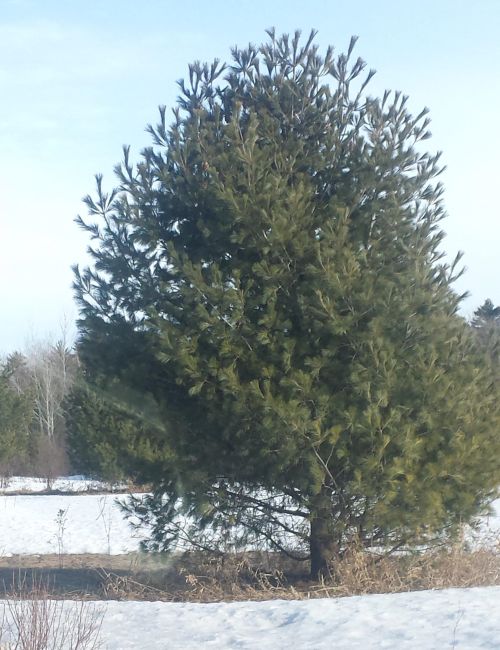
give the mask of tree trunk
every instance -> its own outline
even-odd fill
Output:
[[[310,543],[310,554],[311,558],[310,575],[313,580],[319,580],[330,575],[332,565],[338,555],[338,545],[334,533],[332,523],[332,517],[331,496],[328,488],[322,487],[321,491],[313,500],[311,506]]]

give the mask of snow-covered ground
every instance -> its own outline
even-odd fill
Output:
[[[307,601],[277,601],[203,604],[183,603],[109,602],[102,605],[104,616],[102,631],[103,650],[193,650],[203,648],[222,650],[258,649],[263,650],[367,650],[371,649],[414,650],[441,650],[452,648],[465,650],[496,649],[500,648],[500,587],[469,589],[454,589]]]
[[[0,555],[63,553],[67,554],[98,553],[120,554],[138,550],[140,539],[135,536],[116,503],[117,498],[126,499],[128,495],[44,495],[0,496]]]
[[[90,485],[94,487],[98,484],[79,477],[71,477],[57,480],[55,486],[59,489],[74,493],[65,495],[35,494],[41,490],[39,479],[26,479],[13,481],[13,485],[24,486],[23,490],[32,490],[33,495],[0,494],[0,555],[63,553],[67,554],[98,553],[120,554],[139,550],[141,536],[132,530],[117,504],[117,500],[126,500],[128,495],[124,493],[98,495],[87,493]],[[496,543],[500,532],[500,501],[495,501],[493,515],[483,520],[478,531],[471,533],[470,538],[483,542],[489,538]]]

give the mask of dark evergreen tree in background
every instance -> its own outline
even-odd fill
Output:
[[[65,417],[69,452],[72,467],[76,472],[112,481],[131,479],[136,482],[147,481],[151,474],[162,468],[154,468],[158,458],[161,464],[163,452],[154,441],[155,429],[161,434],[161,425],[157,424],[145,417],[144,404],[141,409],[141,416],[130,413],[130,409],[124,408],[128,401],[123,394],[117,399],[117,391],[109,390],[100,390],[83,382],[76,382],[65,403]]]
[[[28,397],[19,393],[11,384],[9,380],[12,370],[12,364],[15,360],[11,359],[0,368],[0,476],[4,477],[9,475],[9,466],[13,460],[23,458],[28,451],[29,435],[29,425],[32,418],[31,404]]]
[[[153,404],[155,426],[141,432],[157,461],[149,467],[156,490],[148,503],[137,504],[136,514],[154,526],[152,546],[169,546],[179,537],[179,514],[190,514],[189,538],[202,544],[207,531],[228,532],[281,549],[307,549],[313,576],[317,576],[352,543],[392,547],[435,539],[476,514],[493,495],[500,478],[499,401],[489,367],[483,367],[470,328],[458,312],[461,298],[451,289],[458,262],[448,267],[441,252],[443,211],[439,156],[425,153],[421,143],[429,136],[427,110],[413,117],[402,94],[386,92],[380,99],[366,94],[370,77],[362,60],[352,58],[353,38],[346,55],[320,54],[313,37],[277,37],[272,29],[264,46],[233,50],[230,64],[191,64],[170,127],[163,107],[157,127],[149,127],[154,146],[145,150],[135,167],[126,148],[116,190],[106,195],[98,176],[97,198],[86,197],[91,219],[78,221],[92,236],[93,267],[76,271],[75,289],[80,308],[79,352],[89,383],[128,395],[121,407],[140,418],[143,403]],[[109,427],[102,427],[103,444],[114,444]]]
[[[497,378],[500,378],[500,306],[495,307],[493,302],[488,298],[474,313],[471,325],[482,347],[486,352],[494,367]]]

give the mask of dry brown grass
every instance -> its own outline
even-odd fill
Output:
[[[42,578],[52,597],[80,599],[124,599],[205,602],[238,600],[299,599],[343,596],[372,593],[390,593],[414,590],[500,585],[500,544],[488,539],[488,544],[480,548],[471,548],[460,542],[453,546],[391,556],[377,555],[354,547],[335,563],[328,578],[319,583],[309,580],[307,562],[296,562],[276,553],[255,552],[217,556],[202,552],[193,552],[168,558],[161,554],[139,554],[127,556],[66,556],[64,569],[59,569],[57,556],[38,562],[37,558],[11,558],[0,571],[0,591],[9,596],[14,595],[21,581],[29,589]]]
[[[217,556],[197,552],[185,554],[175,559],[162,569],[146,572],[140,570],[128,575],[119,574],[102,569],[98,570],[102,580],[101,596],[105,598],[202,602],[216,602],[224,600],[265,600],[273,598],[298,598],[293,585],[299,574],[301,578],[306,567],[289,561],[278,554],[247,553]]]
[[[431,549],[424,552],[394,556],[378,556],[354,549],[336,567],[336,576],[331,582],[336,595],[347,595],[373,593],[391,593],[417,590],[500,585],[500,556],[495,549],[481,548],[470,550],[460,543],[450,548]]]
[[[377,555],[358,549],[351,549],[332,569],[330,576],[320,583],[312,582],[307,575],[307,565],[289,560],[278,554],[249,553],[212,557],[202,553],[187,554],[162,571],[158,571],[153,574],[117,575],[110,572],[102,572],[103,596],[107,598],[205,602],[238,600],[301,599],[345,596],[372,593],[390,593],[429,589],[500,585],[500,555],[495,548],[488,547],[471,550],[461,543],[449,548],[433,549],[418,553],[390,556]]]

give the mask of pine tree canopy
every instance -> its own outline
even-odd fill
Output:
[[[422,144],[429,136],[427,110],[411,115],[406,95],[388,92],[377,98],[367,93],[373,72],[353,56],[354,38],[345,54],[336,55],[332,46],[321,55],[312,35],[277,36],[271,29],[263,46],[232,49],[230,63],[191,64],[170,123],[162,106],[158,125],[148,127],[153,144],[134,166],[127,147],[117,172],[118,186],[107,194],[98,175],[96,198],[86,197],[90,218],[77,220],[92,238],[92,267],[75,271],[75,289],[80,308],[80,353],[89,383],[120,386],[136,416],[146,400],[155,424],[142,433],[158,453],[149,475],[157,489],[148,503],[137,504],[136,514],[154,526],[153,546],[167,547],[179,538],[178,515],[190,514],[189,539],[208,544],[212,531],[290,551],[292,545],[310,559],[315,577],[351,543],[394,546],[434,539],[475,515],[493,495],[500,480],[499,401],[489,368],[482,367],[470,328],[458,313],[461,297],[452,289],[460,256],[450,266],[443,261],[441,220],[443,216],[440,155],[426,153]]]

